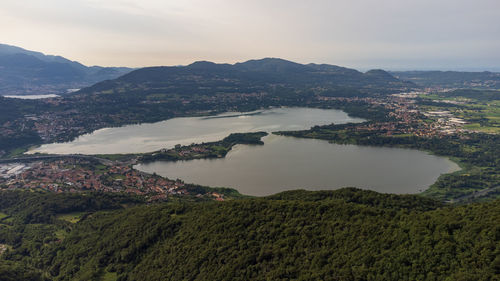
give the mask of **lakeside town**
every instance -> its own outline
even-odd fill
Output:
[[[364,102],[376,106],[381,106],[389,111],[389,117],[392,117],[393,121],[381,122],[372,122],[366,125],[356,125],[354,130],[361,131],[374,131],[385,132],[386,136],[410,134],[421,137],[441,137],[446,135],[457,134],[470,130],[464,129],[463,125],[469,123],[461,118],[455,116],[448,110],[430,111],[422,110],[418,104],[416,98],[431,93],[431,89],[423,92],[414,92],[394,94],[383,98],[376,98],[370,97],[364,98],[356,97],[352,98],[344,97],[327,97],[319,96],[317,100],[324,101],[331,101],[335,100],[347,102]]]
[[[51,160],[22,163],[21,162],[0,164],[0,188],[7,190],[14,189],[41,189],[57,193],[68,192],[98,191],[103,192],[122,192],[139,195],[147,195],[151,201],[165,200],[170,196],[192,196],[209,198],[220,201],[224,201],[224,195],[216,192],[201,193],[193,189],[193,185],[186,184],[180,180],[172,180],[156,175],[151,175],[121,164],[109,165],[74,156]]]

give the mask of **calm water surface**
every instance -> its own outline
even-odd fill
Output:
[[[10,98],[25,99],[29,100],[34,99],[41,99],[57,97],[59,96],[55,94],[46,94],[44,95],[4,95],[5,98]]]
[[[82,135],[72,142],[51,144],[44,145],[31,151],[31,153],[38,152],[56,154],[70,154],[74,153],[91,154],[138,153],[157,151],[162,148],[171,148],[178,144],[187,145],[194,143],[217,141],[235,132],[244,132],[290,130],[308,129],[312,126],[333,123],[362,122],[362,119],[349,117],[346,113],[338,110],[326,110],[306,108],[277,108],[249,113],[230,113],[209,117],[199,117],[177,118],[155,123],[132,125],[114,128],[106,128],[98,130],[90,134]]]
[[[238,145],[223,159],[207,159],[172,162],[159,161],[147,164],[141,164],[134,167],[140,170],[173,178],[180,178],[187,182],[213,186],[233,187],[243,194],[261,196],[293,189],[322,190],[353,186],[385,193],[417,193],[424,190],[435,181],[440,174],[458,170],[458,166],[448,159],[431,155],[417,150],[332,144],[322,140],[302,139],[271,135],[264,138],[265,145],[261,146]]]
[[[390,193],[417,193],[425,189],[436,180],[439,175],[457,170],[458,166],[446,158],[439,157],[415,150],[330,144],[326,141],[286,137],[270,135],[263,139],[265,144],[260,146],[236,145],[224,159],[180,161],[176,162],[155,162],[135,166],[140,170],[203,185],[232,187],[244,194],[253,195],[267,195],[286,190],[301,188],[312,190],[331,189],[352,186]],[[184,145],[219,140],[234,132],[293,130],[307,129],[312,126],[333,123],[362,122],[362,119],[351,118],[341,111],[304,108],[277,108],[274,109],[242,114],[230,113],[209,117],[176,118],[151,124],[132,125],[116,128],[105,128],[80,137],[73,142],[44,145],[32,151],[59,154],[81,153],[85,154],[130,153],[150,152],[164,148],[170,148],[177,144]]]

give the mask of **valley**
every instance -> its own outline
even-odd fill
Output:
[[[261,276],[285,280],[301,276],[327,280],[332,272],[347,280],[372,278],[390,280],[431,278],[444,263],[448,269],[439,273],[458,278],[484,280],[497,275],[499,265],[496,259],[498,236],[492,222],[497,220],[500,177],[498,170],[499,144],[496,121],[498,92],[487,90],[434,90],[395,80],[380,71],[366,72],[366,79],[342,68],[327,67],[321,71],[340,71],[345,75],[357,76],[358,81],[350,86],[329,83],[330,79],[317,78],[318,66],[302,66],[274,60],[249,61],[238,77],[228,73],[227,65],[198,63],[186,68],[147,69],[112,81],[107,81],[68,95],[36,100],[0,98],[1,115],[0,204],[0,272],[14,280],[138,280],[145,275],[152,280],[161,280],[167,269],[170,276],[217,279],[252,279]],[[301,84],[285,75],[287,67],[302,69],[312,84]],[[195,264],[204,272],[184,272],[177,257],[188,261],[189,267]],[[289,266],[298,262],[282,258],[296,256],[302,266]],[[240,253],[241,259],[229,257],[229,253]],[[86,257],[80,249],[91,252],[92,258]],[[422,262],[422,253],[433,253]],[[193,257],[191,251],[207,253]],[[195,240],[201,234],[204,241]]]
[[[80,0],[66,1],[6,0],[0,3],[0,281],[317,281],[500,281],[500,2],[496,0],[460,1],[346,1],[236,1]]]

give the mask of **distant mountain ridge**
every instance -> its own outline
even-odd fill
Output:
[[[0,95],[15,94],[19,95],[34,94],[65,93],[68,89],[81,88],[86,87],[98,82],[109,79],[113,79],[131,71],[131,68],[119,67],[104,67],[96,66],[88,67],[78,62],[69,60],[60,56],[46,55],[42,53],[26,50],[18,47],[2,44],[0,44]]]
[[[94,93],[115,91],[119,89],[121,93],[128,92],[133,92],[138,95],[145,95],[152,92],[166,94],[195,94],[243,92],[249,93],[263,91],[269,91],[278,87],[299,90],[318,88],[339,93],[343,91],[349,95],[368,93],[396,92],[402,89],[417,88],[414,83],[399,80],[383,70],[373,70],[363,73],[356,70],[333,65],[301,64],[277,58],[265,58],[257,60],[250,60],[245,62],[232,64],[218,64],[206,61],[198,61],[186,66],[176,67],[161,66],[157,67],[148,67],[136,70],[114,80],[105,81],[80,91],[80,93]]]

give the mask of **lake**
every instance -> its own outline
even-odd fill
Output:
[[[45,94],[43,95],[5,95],[2,97],[9,98],[25,99],[29,100],[38,99],[52,98],[57,97],[59,96],[55,94]]]
[[[151,173],[155,172],[160,175],[175,179],[179,178],[187,182],[217,187],[233,187],[243,194],[261,196],[293,189],[322,190],[352,186],[387,193],[405,194],[418,193],[428,188],[443,173],[448,173],[460,169],[456,164],[445,158],[434,156],[421,151],[406,149],[333,144],[323,140],[305,139],[271,135],[263,139],[265,144],[261,146],[237,145],[223,159],[205,159],[171,162],[158,161],[152,163],[136,165],[137,169]]]
[[[261,196],[298,188],[313,190],[334,189],[350,186],[374,190],[379,192],[403,194],[408,193],[418,193],[429,187],[441,174],[455,171],[460,168],[450,160],[420,151],[405,149],[333,144],[323,140],[303,139],[272,135],[265,137],[263,146],[237,145],[223,159],[207,159],[172,162],[159,161],[134,166],[140,170],[203,185],[233,187],[243,194]],[[32,151],[61,154],[80,153],[90,154],[148,152],[164,148],[170,148],[177,144],[188,144],[219,140],[234,132],[242,132],[290,130],[306,129],[312,126],[333,123],[362,122],[362,119],[352,118],[342,111],[305,108],[274,108],[274,109],[245,113],[230,113],[209,117],[176,118],[156,123],[102,129],[80,137],[73,142],[44,145]]]
[[[71,154],[76,153],[91,154],[139,153],[156,151],[162,148],[171,148],[178,144],[187,145],[194,143],[217,141],[235,132],[248,132],[265,131],[269,132],[283,130],[296,130],[307,129],[315,125],[323,125],[333,123],[362,122],[364,119],[352,118],[342,111],[338,110],[327,110],[307,108],[273,108],[273,109],[244,113],[227,113],[214,116],[202,117],[175,118],[160,122],[101,129],[89,134],[82,135],[72,142],[47,144],[30,151],[30,153],[38,152],[56,154]]]

